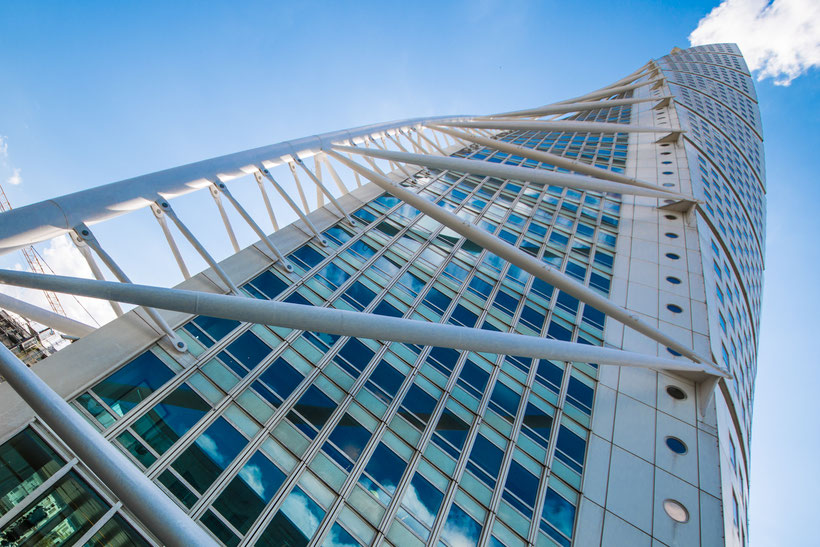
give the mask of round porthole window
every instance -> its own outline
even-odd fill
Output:
[[[681,356],[682,356],[682,354],[676,351],[671,348],[667,347],[667,351],[674,356],[678,357]]]
[[[689,519],[689,515],[688,511],[679,501],[668,499],[663,502],[663,507],[668,516],[678,523],[686,523]]]
[[[666,386],[666,391],[669,396],[676,400],[683,400],[687,398],[686,393],[682,389],[678,387],[673,385]]]
[[[665,217],[664,218],[668,220],[676,220],[677,218],[677,216],[673,215],[665,215]]]
[[[681,284],[681,280],[679,278],[672,276],[667,276],[666,279],[666,281],[672,284],[676,284],[675,285]]]
[[[666,235],[664,236],[671,238],[671,239],[675,239],[679,237],[678,234],[670,232],[668,232],[664,234]]]
[[[664,175],[671,175],[675,173],[672,171],[665,171],[661,173]]]
[[[686,445],[683,441],[676,437],[668,436],[665,440],[666,445],[669,449],[677,454],[682,455],[687,453],[688,449]]]
[[[680,259],[680,256],[674,253],[666,253],[665,256],[673,260],[677,260]]]
[[[666,187],[673,187],[674,185],[674,183],[664,183],[663,186]]]
[[[674,313],[682,313],[683,309],[681,307],[674,304],[667,304],[666,308],[670,311]]]
[[[662,161],[661,163],[665,165],[668,165],[672,163],[671,161]]]

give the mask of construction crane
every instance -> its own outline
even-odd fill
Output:
[[[26,260],[31,271],[36,273],[45,274],[45,268],[47,266],[42,258],[34,247],[30,245],[21,249],[22,253]],[[67,315],[55,292],[43,290],[43,292],[49,304],[53,311],[63,316]],[[1,184],[0,186],[0,212],[8,211],[12,209],[11,205]]]

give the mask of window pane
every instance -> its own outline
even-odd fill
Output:
[[[172,466],[185,480],[199,492],[203,493],[247,444],[247,440],[223,418],[219,418],[204,432],[175,460]]]
[[[0,447],[0,515],[5,514],[27,495],[34,490],[63,466],[65,462],[31,430],[27,428],[13,437]]]
[[[134,528],[119,515],[115,514],[83,547],[148,547],[150,544],[134,530]]]
[[[315,533],[325,513],[320,507],[297,486],[287,497],[267,528],[257,542],[257,546],[279,547],[284,545],[296,547],[306,546]]]
[[[22,512],[3,529],[0,539],[3,545],[26,545],[37,546],[42,545],[71,544],[93,526],[109,508],[102,499],[88,488],[75,472],[71,471],[57,482],[55,486]]]
[[[147,351],[91,389],[121,417],[167,382],[175,375],[157,356]]]
[[[247,533],[252,524],[285,480],[285,475],[265,456],[260,452],[256,452],[243,467],[214,503],[213,507],[229,520],[235,527],[243,533]]]
[[[323,448],[345,471],[350,471],[370,438],[371,433],[352,417],[346,413],[338,423],[328,438],[335,446],[335,447],[325,443]]]
[[[315,386],[311,386],[302,396],[294,406],[294,410],[298,411],[299,415],[292,411],[288,413],[288,418],[294,425],[311,438],[313,438],[322,427],[338,405]]]
[[[210,406],[186,384],[182,385],[151,409],[148,413],[137,420],[133,426],[133,430],[141,437],[158,453],[162,454],[210,410]]]
[[[441,540],[447,544],[454,547],[458,547],[470,545],[477,545],[479,540],[482,527],[472,518],[456,504],[453,504],[450,510],[441,533]]]

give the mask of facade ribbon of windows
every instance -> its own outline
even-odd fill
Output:
[[[239,312],[194,315],[157,308],[162,321],[138,307],[34,366],[41,377],[133,465],[123,472],[143,474],[219,545],[512,545],[745,545],[749,436],[764,253],[765,185],[760,119],[751,78],[736,45],[719,44],[674,51],[603,89],[554,105],[484,117],[460,116],[411,120],[338,132],[226,156],[148,176],[34,205],[14,218],[0,214],[0,249],[41,241],[120,214],[116,202],[142,203],[162,217],[161,202],[203,189],[251,184],[262,196],[274,232],[216,264],[176,212],[173,221],[212,268],[191,277],[169,229],[163,231],[185,278],[178,289],[352,312],[375,322],[384,317],[460,327],[446,345],[428,346],[411,336],[379,339],[246,321]],[[1,544],[157,545],[176,541],[151,529],[67,442],[56,426],[25,404],[8,381],[0,388],[0,515]],[[654,357],[650,367],[545,358],[471,350],[465,334],[492,331]],[[267,218],[252,219],[238,201],[245,193],[224,193],[257,235]],[[218,202],[227,233],[236,238],[229,216]],[[26,280],[0,272],[2,282],[24,284]],[[3,231],[24,214],[37,219]],[[53,207],[69,213],[52,222]],[[431,205],[449,214],[424,214]],[[267,196],[272,185],[283,201]],[[425,202],[402,198],[406,190]]]

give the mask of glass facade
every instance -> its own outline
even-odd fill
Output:
[[[182,362],[155,344],[73,398],[72,406],[223,545],[472,545],[571,545],[576,537],[600,370],[596,363],[553,361],[361,339],[199,316],[176,329],[189,346],[190,358]],[[341,221],[324,229],[327,247],[308,241],[287,253],[295,272],[287,276],[274,267],[259,273],[239,287],[249,297],[551,338],[598,346],[605,345],[605,314],[510,264],[388,194],[378,195],[351,213],[359,225],[355,230]],[[622,215],[622,196],[451,171],[422,169],[401,184],[607,297],[611,296]],[[104,489],[94,487],[76,471],[79,465],[37,421],[0,446],[0,518],[11,510],[15,516],[1,521],[3,545],[35,544],[43,538],[94,545],[125,545],[151,542]],[[708,154],[717,141],[697,141],[705,148],[691,165],[700,167],[703,197],[713,223],[732,238],[715,233],[715,268],[726,362],[734,374],[739,406],[750,405],[755,345],[747,339],[756,327],[759,292],[748,279],[760,281],[762,235],[737,210],[756,211],[751,220],[762,224],[762,203],[753,183],[762,166],[753,163],[729,172],[748,181],[749,189],[728,183]],[[617,132],[600,133],[517,130],[496,134],[501,140],[567,157],[616,173],[627,171],[630,135]],[[475,145],[452,151],[455,157],[564,172],[561,168]],[[571,120],[631,124],[631,106],[614,106],[564,117]],[[721,83],[723,92],[741,104],[742,91]],[[747,140],[739,153],[755,153],[754,140]],[[679,60],[662,59],[659,63],[666,73]],[[696,91],[676,83],[693,101]],[[697,138],[711,132],[690,126]],[[632,98],[630,90],[606,98]]]

